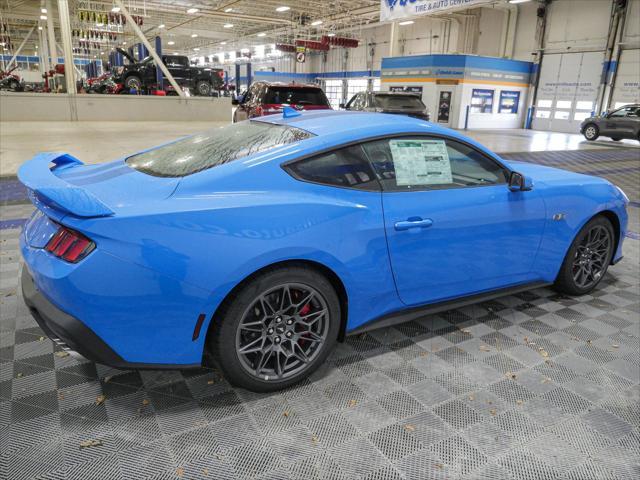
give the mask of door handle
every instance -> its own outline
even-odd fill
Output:
[[[395,230],[400,231],[407,230],[413,228],[427,228],[433,225],[433,221],[430,219],[423,219],[419,217],[412,217],[404,221],[395,222],[394,226]]]

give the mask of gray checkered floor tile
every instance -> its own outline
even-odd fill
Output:
[[[403,325],[349,338],[309,380],[278,394],[257,394],[231,387],[213,368],[186,372],[122,371],[65,356],[45,337],[24,306],[19,289],[18,229],[0,229],[0,479],[100,480],[125,479],[334,479],[407,480],[438,479],[625,480],[640,477],[640,307],[639,240],[626,239],[625,260],[612,268],[596,292],[573,299],[541,289],[423,318]],[[0,219],[29,215],[30,207],[23,205],[0,206]],[[636,226],[639,209],[629,208]]]

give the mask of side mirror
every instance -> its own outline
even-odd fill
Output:
[[[532,179],[518,172],[512,171],[509,178],[508,186],[511,191],[527,191],[532,190],[533,186]]]
[[[339,106],[340,109],[345,109],[346,107],[344,103],[340,103]]]

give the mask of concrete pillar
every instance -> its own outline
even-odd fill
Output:
[[[47,69],[45,63],[48,57],[48,53],[44,50],[43,45],[43,39],[42,30],[38,30],[38,47],[39,69],[41,76],[45,73]]]
[[[64,56],[66,89],[68,94],[72,95],[76,95],[76,78],[72,42],[70,23],[68,4],[68,0],[58,0],[58,8],[62,45]]]
[[[53,16],[52,1],[50,0],[46,0],[47,16],[47,25],[46,29],[47,33],[47,40],[50,58],[50,71],[58,64],[58,57],[55,32],[52,14]],[[57,91],[55,79],[52,76],[49,80],[49,86],[52,93]]]

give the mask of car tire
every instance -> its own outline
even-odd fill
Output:
[[[139,92],[142,88],[142,82],[140,78],[134,75],[128,77],[127,78],[124,83],[124,86],[128,93],[131,89],[135,89]]]
[[[19,82],[15,80],[14,80],[9,83],[9,89],[13,91],[18,91],[19,89]]]
[[[599,136],[599,129],[596,124],[590,123],[585,126],[583,132],[584,137],[589,141],[595,141]]]
[[[211,85],[208,81],[201,80],[196,83],[196,91],[199,96],[210,96],[211,92]]]
[[[340,326],[340,302],[332,285],[325,276],[313,269],[305,266],[291,266],[267,271],[248,281],[224,303],[213,319],[212,333],[209,337],[209,347],[215,361],[228,381],[234,385],[256,392],[267,392],[279,390],[295,384],[308,376],[322,364],[335,344]]]
[[[578,232],[567,253],[554,284],[555,289],[562,293],[573,295],[585,295],[594,289],[605,275],[615,251],[615,236],[612,224],[605,216],[600,215],[593,218]]]

